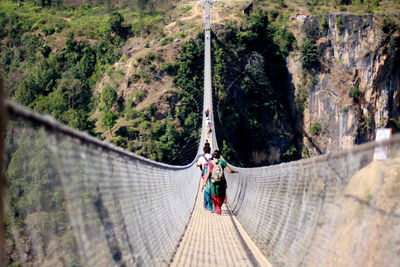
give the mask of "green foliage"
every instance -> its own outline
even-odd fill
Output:
[[[326,16],[322,15],[324,16],[321,16],[320,25],[320,29],[321,33],[327,32],[325,31],[327,30],[329,25],[328,24]]]
[[[144,62],[146,64],[150,64],[152,61],[157,60],[161,60],[161,55],[153,52],[149,52],[145,55],[143,63]]]
[[[204,48],[200,38],[186,42],[181,48],[181,53],[175,62],[169,63],[165,63],[162,69],[172,75],[176,74],[173,80],[181,90],[176,93],[171,93],[170,106],[168,114],[164,115],[158,113],[157,107],[153,105],[148,107],[141,111],[136,111],[133,107],[140,102],[146,97],[147,93],[144,89],[137,90],[125,104],[125,118],[130,120],[132,124],[130,127],[118,129],[115,134],[119,138],[114,138],[113,141],[134,152],[155,160],[178,164],[185,164],[192,160],[195,155],[195,150],[182,152],[181,149],[195,138],[197,139],[201,113],[199,101],[202,96],[202,87],[203,67],[197,62],[202,62]],[[149,64],[155,61],[162,61],[160,54],[149,53],[143,58],[137,61],[141,63]],[[143,72],[135,74],[132,79],[138,81],[148,77]],[[178,152],[187,154],[184,158],[177,157]],[[174,104],[179,100],[179,105]]]
[[[362,130],[367,131],[371,130],[373,125],[373,117],[371,116],[366,116],[364,115],[361,120],[360,125],[359,125]]]
[[[315,136],[320,135],[322,132],[322,127],[320,122],[314,122],[316,123],[312,123],[310,127],[310,133]]]
[[[285,30],[285,18],[277,20],[274,24],[270,23],[267,12],[255,9],[250,16],[246,17],[246,22],[239,26],[232,24],[225,30],[217,34],[223,38],[214,37],[212,45],[213,49],[213,83],[215,90],[214,101],[218,116],[215,120],[217,135],[222,143],[223,155],[236,165],[254,166],[255,164],[252,160],[252,152],[269,150],[271,143],[282,146],[282,141],[272,137],[280,131],[274,127],[274,123],[290,116],[287,112],[289,110],[286,96],[287,88],[284,82],[286,75],[285,57],[291,49],[295,40],[293,36]],[[289,149],[289,136],[281,137],[288,146],[284,149]],[[285,123],[282,127],[290,131],[290,126]],[[244,144],[242,140],[252,140],[251,144]],[[260,165],[268,163],[263,161]],[[269,142],[265,140],[274,140]]]
[[[93,123],[86,121],[92,108],[92,89],[100,77],[106,66],[114,63],[120,56],[119,48],[124,44],[120,37],[125,37],[129,32],[120,13],[112,13],[109,17],[103,7],[90,7],[86,5],[75,9],[51,10],[39,8],[31,2],[26,2],[23,6],[3,0],[0,4],[0,9],[6,12],[0,12],[0,19],[2,40],[0,42],[0,68],[5,71],[5,77],[9,80],[10,88],[9,93],[12,99],[37,111],[52,115],[56,118],[70,125],[90,132],[93,128]],[[51,42],[56,38],[60,40],[66,37],[65,46]],[[38,32],[42,32],[47,38],[42,37]],[[85,39],[91,39],[90,43]],[[112,30],[113,34],[108,34]]]
[[[63,97],[62,93],[58,90],[55,91],[46,96],[43,95],[38,97],[33,103],[31,106],[37,111],[41,113],[48,114],[54,117],[59,118],[60,118],[62,114],[68,110],[68,104],[67,100]]]
[[[109,17],[108,23],[110,32],[112,32],[118,35],[121,35],[123,32],[123,25],[124,19],[122,15],[119,12],[115,11],[110,14]]]
[[[299,85],[297,85],[298,91],[295,100],[296,105],[300,114],[302,114],[305,108],[306,108],[306,104],[308,99],[308,91],[304,82],[303,84]]]
[[[147,95],[147,91],[145,89],[141,88],[142,89],[139,89],[133,93],[132,97],[133,103],[137,104],[141,102],[145,99]]]
[[[112,129],[116,122],[117,116],[113,111],[107,110],[102,114],[100,121],[101,126],[105,128],[105,129],[110,131],[111,134],[111,129]]]
[[[337,16],[336,19],[336,27],[339,34],[341,34],[342,33],[344,29],[343,20],[341,16]]]
[[[352,99],[353,98],[354,101],[357,102],[359,97],[360,97],[361,93],[360,89],[357,87],[352,87],[351,89],[350,87],[349,95]]]
[[[310,153],[307,147],[303,146],[302,148],[301,155],[302,158],[308,158],[310,157]]]
[[[290,161],[298,158],[298,153],[296,147],[293,145],[291,145],[286,151],[286,152],[282,154],[283,157],[285,161]]]
[[[300,49],[301,54],[300,58],[302,65],[303,69],[309,71],[314,71],[318,69],[319,67],[318,51],[314,40],[309,38],[306,38],[303,43]]]
[[[394,118],[390,118],[392,119],[389,119],[389,126],[391,126],[393,128],[395,132],[399,132],[400,128],[400,121]]]
[[[179,67],[178,67],[174,82],[180,90],[178,93],[182,103],[181,107],[175,110],[177,116],[182,126],[187,118],[192,118],[191,114],[202,114],[196,101],[199,100],[202,94],[203,76],[203,65],[198,63],[203,61],[204,45],[201,41],[201,39],[197,39],[196,42],[191,40],[186,42],[181,48],[181,53],[176,62]],[[198,129],[196,124],[196,128],[185,128],[188,137]]]
[[[89,132],[94,128],[94,124],[89,118],[89,114],[81,109],[74,109],[70,108],[61,115],[60,119],[67,124],[72,127],[77,128],[75,129],[85,130]]]
[[[100,97],[101,108],[104,109],[111,109],[115,103],[117,99],[117,95],[116,91],[113,87],[109,86],[107,86],[102,89]]]
[[[139,36],[144,36],[153,35],[160,36],[164,33],[161,26],[164,18],[164,13],[160,11],[154,12],[155,11],[151,12],[144,12],[132,18],[131,23],[131,30],[134,35]]]
[[[177,71],[177,64],[169,62],[163,62],[161,65],[161,70],[165,72],[169,75],[171,76],[175,76]]]
[[[38,96],[47,94],[51,91],[55,84],[55,80],[60,76],[49,63],[47,59],[41,59],[26,73],[25,77],[18,87],[15,93],[15,100],[20,103],[27,106],[31,104]]]
[[[159,46],[164,46],[172,43],[173,42],[173,38],[171,37],[167,37],[165,38],[162,40],[161,40],[159,44],[161,45]]]
[[[286,29],[286,27],[282,26],[284,27],[278,26],[280,27],[271,26],[270,28],[273,32],[273,42],[279,46],[279,51],[282,56],[286,56],[290,53],[289,52],[293,50],[293,46],[296,40],[292,33]]]
[[[140,112],[136,111],[134,108],[135,105],[136,107],[136,103],[131,99],[128,99],[126,104],[125,107],[125,118],[130,119],[135,119],[140,117]]]
[[[383,20],[382,26],[381,28],[384,33],[389,34],[395,31],[399,28],[395,23],[394,21],[389,18],[385,17]]]

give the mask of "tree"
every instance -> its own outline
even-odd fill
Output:
[[[107,109],[111,109],[117,99],[117,95],[116,91],[113,87],[109,86],[107,86],[103,88],[101,92],[100,99],[102,107],[102,108]]]
[[[58,73],[52,68],[46,59],[42,59],[37,62],[31,69],[29,69],[23,80],[17,89],[14,96],[16,101],[24,105],[30,105],[38,96],[42,95],[46,95],[53,90],[55,84],[55,80],[59,77]]]
[[[87,109],[87,106],[90,100],[91,92],[88,86],[82,81],[75,78],[61,78],[58,82],[57,90],[61,93],[68,103],[68,108],[75,108],[79,107]]]
[[[89,114],[81,110],[71,109],[68,110],[62,114],[61,119],[62,121],[66,123],[70,126],[80,130],[85,130],[89,131],[93,129],[94,126],[91,124],[93,124],[89,119]]]
[[[109,110],[106,110],[102,115],[100,123],[101,123],[101,126],[105,128],[111,132],[112,127],[114,126],[116,121],[117,117],[115,113]]]
[[[310,71],[317,70],[319,66],[318,52],[314,41],[310,38],[306,38],[303,43],[300,49],[301,55],[300,59],[302,63],[303,69]]]
[[[123,25],[124,19],[122,15],[118,12],[116,11],[111,13],[108,22],[109,26],[109,30],[119,36],[120,36],[123,34],[124,30]]]
[[[53,92],[46,96],[38,96],[32,104],[33,109],[38,112],[46,114],[53,116],[57,119],[60,119],[62,114],[66,111],[68,110],[69,106],[68,102],[64,97],[63,93],[59,90],[57,90]]]

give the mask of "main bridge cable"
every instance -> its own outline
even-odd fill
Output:
[[[181,150],[177,152],[175,156],[170,160],[170,164],[174,163],[174,161],[177,163],[187,162],[187,160],[192,159],[193,159],[192,154],[198,151],[199,143],[197,142],[190,142],[194,140],[194,138],[195,137],[191,136]],[[179,161],[177,160],[180,159]]]
[[[215,2],[211,0],[204,0],[204,9],[205,13],[204,18],[204,32],[205,30],[204,39],[204,93],[203,114],[209,109],[209,118],[212,122],[214,121],[213,110],[212,88],[211,69],[211,5]],[[203,120],[201,140],[200,144],[199,151],[204,144],[207,138],[211,145],[212,149],[218,149],[215,131],[215,123],[212,123],[211,128],[211,137],[205,136],[208,128],[206,119],[204,115],[203,116]]]

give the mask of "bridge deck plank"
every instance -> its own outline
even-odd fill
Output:
[[[254,245],[248,238],[226,205],[223,205],[222,216],[205,210],[203,207],[203,193],[199,190],[195,206],[191,220],[179,246],[176,253],[171,266],[265,266],[269,266],[268,261],[259,252],[254,250]]]

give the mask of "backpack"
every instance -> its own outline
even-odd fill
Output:
[[[202,175],[204,175],[206,170],[207,168],[208,170],[208,164],[209,166],[210,159],[206,159],[208,158],[203,154],[202,153],[199,157],[199,158],[202,157],[204,158],[206,162],[205,162],[204,166],[204,170],[202,165],[199,166],[199,167],[202,173]]]
[[[222,181],[223,180],[224,172],[222,166],[220,165],[221,161],[221,160],[214,161],[214,160],[212,161],[214,166],[212,172],[211,176],[211,180],[213,183],[217,183]]]

